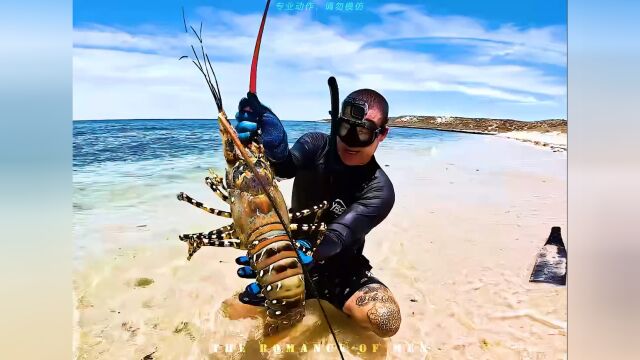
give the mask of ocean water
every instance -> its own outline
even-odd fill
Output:
[[[211,230],[227,224],[229,220],[213,216],[176,199],[176,194],[183,191],[210,207],[228,210],[228,205],[219,200],[203,182],[210,168],[222,176],[224,163],[217,121],[211,120],[109,120],[105,121],[76,121],[73,125],[73,210],[74,261],[79,265],[86,257],[122,247],[176,244],[178,234]],[[556,153],[527,144],[499,137],[409,128],[392,128],[376,153],[376,158],[393,182],[397,198],[408,198],[425,187],[443,189],[432,194],[432,201],[468,206],[483,204],[507,204],[511,199],[509,176],[566,176],[566,153]],[[329,122],[283,121],[291,145],[303,134],[310,131],[329,132]],[[420,186],[409,185],[413,178],[420,181]]]
[[[186,231],[179,219],[187,206],[177,201],[175,195],[181,191],[197,195],[199,200],[206,201],[213,198],[202,183],[210,167],[222,175],[224,162],[221,150],[221,142],[217,122],[213,120],[106,120],[102,121],[75,121],[73,125],[73,201],[75,253],[77,259],[88,254],[118,246],[129,245],[142,245],[176,240],[171,236]],[[387,138],[380,146],[378,153],[419,155],[423,159],[434,154],[436,150],[454,147],[470,135],[456,133],[404,128],[393,128]],[[283,121],[291,145],[303,134],[310,131],[329,132],[329,124],[325,122],[295,121]]]
[[[75,121],[73,125],[73,167],[74,171],[86,168],[118,163],[127,164],[152,160],[176,160],[191,156],[201,156],[221,161],[221,143],[217,122],[213,120],[101,120],[99,121]],[[406,128],[393,128],[389,137],[382,143],[382,147],[404,148],[416,145],[416,140],[420,140],[425,145],[456,141],[465,134]],[[329,132],[329,124],[325,122],[311,121],[283,121],[291,145],[304,133],[312,131]]]

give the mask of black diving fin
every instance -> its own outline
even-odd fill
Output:
[[[534,267],[530,277],[530,282],[538,282],[549,283],[557,285],[566,285],[567,261],[567,251],[562,239],[560,227],[554,226],[546,242],[543,247],[538,253]]]

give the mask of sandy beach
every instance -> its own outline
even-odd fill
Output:
[[[356,327],[346,316],[324,303],[346,358],[389,359],[565,359],[567,335],[566,287],[527,282],[538,250],[542,247],[552,226],[560,226],[566,245],[566,154],[496,136],[465,135],[463,140],[446,147],[381,147],[375,157],[394,183],[397,201],[389,217],[368,235],[364,252],[374,267],[372,272],[390,288],[401,306],[402,324],[398,333],[390,339],[381,339]],[[246,359],[277,358],[339,359],[316,301],[307,301],[307,315],[302,324],[281,335],[267,340],[260,337],[261,310],[239,316],[232,300],[249,282],[236,276],[235,258],[243,253],[233,249],[204,248],[188,262],[186,245],[176,239],[179,233],[206,231],[228,224],[228,219],[219,219],[171,198],[145,198],[154,205],[143,220],[121,215],[89,224],[75,236],[94,236],[111,241],[115,246],[77,262],[74,278],[75,334],[76,359]],[[203,183],[206,170],[189,180],[188,188],[167,186],[175,193],[183,190],[212,206],[224,209],[224,204],[213,196]],[[292,180],[280,182],[281,190],[289,201]],[[134,246],[122,239],[133,239]]]
[[[550,150],[558,152],[567,150],[567,133],[558,131],[550,132],[519,131],[518,131],[515,131],[498,134],[498,136],[517,140],[539,146],[549,148]]]

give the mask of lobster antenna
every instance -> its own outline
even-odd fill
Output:
[[[213,93],[214,89],[211,81],[211,77],[209,73],[209,67],[213,73],[213,69],[208,59],[208,56],[204,50],[204,46],[202,40],[202,21],[200,24],[200,35],[199,37],[201,52],[203,59],[204,67],[206,71],[206,78],[208,79],[207,84],[211,93],[212,91]],[[219,88],[216,88],[217,94],[221,101],[221,98]],[[215,72],[214,74],[214,78],[216,81],[216,86],[217,84],[217,80],[215,77]],[[209,63],[209,66],[207,66],[207,63]],[[218,105],[218,102],[216,102],[216,105]]]
[[[200,35],[199,36],[197,31],[196,33],[196,30],[192,27],[194,26],[190,26],[191,30],[192,30],[196,37],[197,39],[198,37],[199,42],[202,43],[202,39]]]
[[[210,62],[208,54],[205,54],[205,57],[209,67],[214,77],[216,88],[220,98],[220,108],[222,108],[221,93],[219,89],[217,78],[213,69]]]
[[[191,45],[192,52],[196,59],[195,62],[192,58],[192,61],[196,67],[201,73],[205,79],[205,80],[219,112],[223,112],[222,100],[216,76],[207,54],[204,49],[202,38],[202,22],[200,25],[200,32],[198,33],[193,26],[188,26],[199,41],[203,58],[202,63],[193,45]],[[183,24],[186,33],[188,33],[186,18],[184,11],[184,7],[182,7]],[[213,76],[216,85],[214,86],[209,73],[210,69]],[[185,55],[180,57],[179,60],[190,57]],[[204,62],[204,68],[202,67]]]
[[[259,30],[257,37],[252,60],[251,66],[250,77],[249,92],[256,94],[256,87],[257,69],[258,59],[262,37],[263,32],[268,11],[270,3],[270,0],[267,0],[263,14]]]
[[[185,32],[188,32],[186,24],[186,20],[184,11],[184,7],[181,7],[182,11],[183,22],[184,26]]]

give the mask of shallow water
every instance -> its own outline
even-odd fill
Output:
[[[123,246],[156,244],[169,236],[176,236],[182,224],[175,220],[177,212],[184,209],[174,196],[181,190],[197,196],[200,201],[216,203],[217,199],[202,185],[210,167],[220,174],[224,173],[220,137],[217,123],[212,120],[111,120],[107,121],[74,121],[73,168],[73,205],[75,250],[73,259],[77,262],[88,255],[95,255],[107,250]],[[408,153],[431,156],[439,149],[455,144],[469,135],[416,129],[394,128],[380,147],[380,152]],[[290,146],[303,134],[310,131],[328,131],[328,122],[284,121]],[[106,231],[110,232],[109,236],[100,235]],[[147,233],[150,228],[155,229],[152,234]]]

